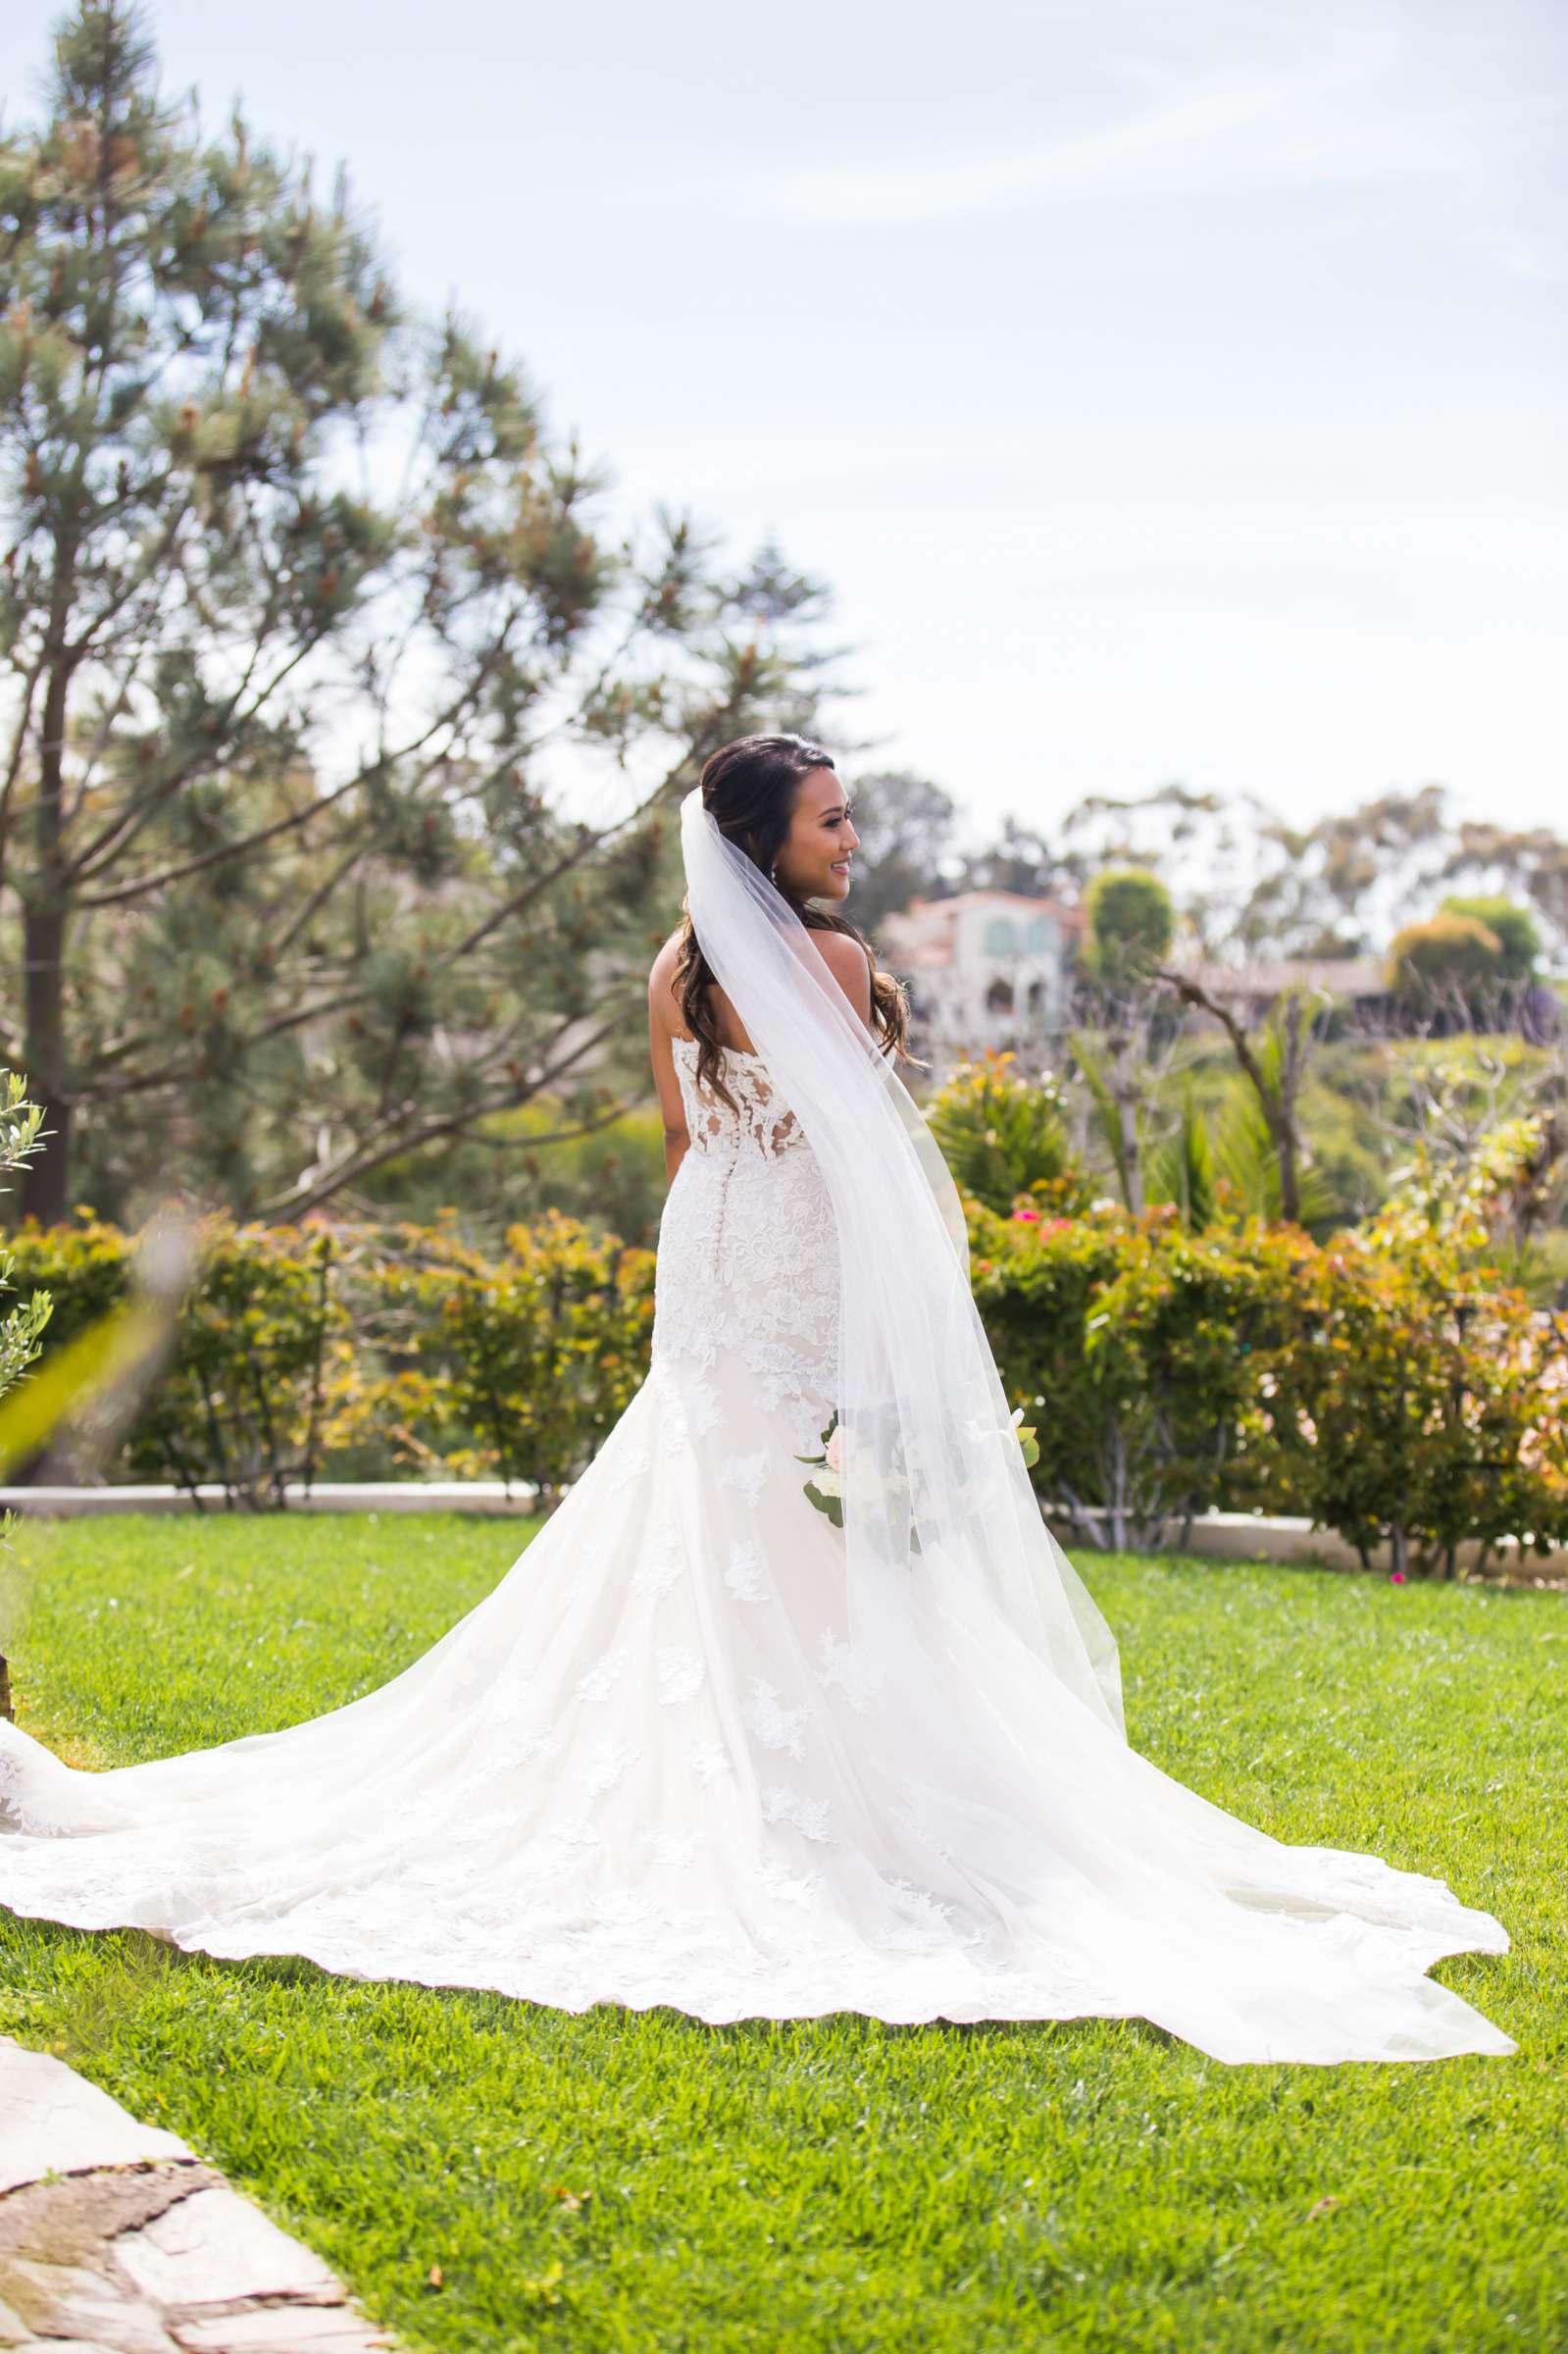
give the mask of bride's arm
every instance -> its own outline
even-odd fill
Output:
[[[667,1183],[672,1183],[689,1143],[683,1100],[674,1066],[668,1014],[671,998],[667,981],[657,963],[649,984],[649,1049],[654,1080],[662,1117]]]

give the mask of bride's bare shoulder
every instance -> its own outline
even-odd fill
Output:
[[[665,1030],[679,1027],[675,984],[682,935],[679,930],[669,937],[655,955],[649,974],[648,990],[649,1005]]]
[[[683,936],[679,930],[670,935],[655,954],[650,971],[650,987],[660,983],[667,987],[672,986],[679,960]]]
[[[813,930],[812,937],[814,944],[843,994],[864,1024],[870,1027],[872,1003],[871,980],[872,960],[866,945],[855,936],[824,930]]]

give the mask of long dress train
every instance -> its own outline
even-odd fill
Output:
[[[1282,1843],[1228,1815],[1161,1771],[1027,1659],[949,1669],[940,1712],[903,1721],[896,1689],[868,1690],[845,1618],[842,1537],[804,1498],[799,1455],[813,1450],[837,1395],[835,1221],[811,1146],[758,1055],[726,1050],[731,1105],[698,1085],[692,1042],[675,1043],[690,1141],[662,1214],[652,1371],[588,1469],[494,1591],[407,1670],[374,1693],[303,1725],[104,1773],[71,1770],[18,1728],[0,1729],[0,1903],[85,1929],[134,1924],[213,1956],[303,1955],[333,1972],[488,1989],[561,2008],[668,2005],[710,2021],[859,2011],[891,2021],[1138,2016],[1230,2063],[1417,2059],[1516,2050],[1511,2037],[1424,1973],[1449,1953],[1509,1950],[1505,1928],[1432,1878],[1364,1854]]]

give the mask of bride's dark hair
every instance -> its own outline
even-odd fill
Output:
[[[795,735],[759,735],[734,740],[716,750],[705,763],[699,781],[704,805],[725,836],[770,878],[808,929],[840,933],[856,941],[865,952],[870,976],[873,1028],[885,1051],[907,1053],[908,1004],[901,983],[878,967],[866,938],[842,915],[797,898],[772,870],[789,832],[801,780],[813,769],[835,769],[832,754],[820,745]],[[719,1074],[723,1048],[710,1002],[715,977],[699,946],[689,916],[683,914],[674,984],[687,1032],[698,1042],[697,1078],[734,1107]]]

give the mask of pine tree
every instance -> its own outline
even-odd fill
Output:
[[[752,725],[809,725],[823,686],[809,639],[826,593],[768,550],[731,577],[686,519],[663,513],[628,538],[606,532],[603,476],[550,438],[533,389],[461,315],[425,323],[405,306],[342,178],[319,200],[310,169],[258,143],[240,115],[211,138],[193,108],[167,105],[139,12],[118,0],[81,0],[59,28],[47,120],[0,143],[0,950],[20,979],[18,1020],[0,1019],[0,1049],[44,1108],[47,1148],[28,1170],[23,1208],[50,1221],[77,1199],[77,1172],[121,1190],[174,1176],[249,1213],[296,1213],[352,1186],[386,1159],[587,1073],[625,1024],[633,968],[645,960],[667,802],[710,745]],[[566,777],[591,819],[562,814]]]

